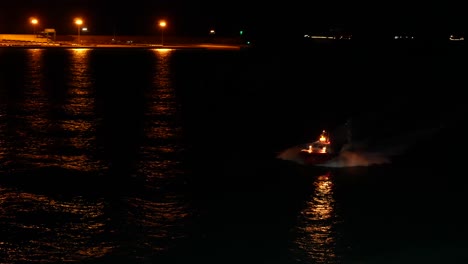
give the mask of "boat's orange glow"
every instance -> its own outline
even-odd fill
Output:
[[[310,153],[313,153],[313,149],[312,145],[309,145],[308,149],[304,149],[300,150],[302,151]]]
[[[327,134],[325,130],[323,130],[321,135],[320,135],[319,139],[310,145],[308,145],[308,148],[301,149],[301,152],[306,152],[309,154],[316,153],[321,154],[325,154],[329,153],[329,151],[328,147],[331,143]]]
[[[329,139],[325,136],[321,136],[319,139],[320,142],[324,144],[329,144],[331,143]]]
[[[330,143],[329,138],[327,135],[327,134],[325,130],[323,130],[319,138],[319,141],[322,143],[328,143],[326,144]]]

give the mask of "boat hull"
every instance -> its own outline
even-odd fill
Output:
[[[300,156],[301,156],[303,163],[307,165],[317,165],[324,164],[331,160],[334,156],[333,154],[329,153],[313,153],[301,152]]]

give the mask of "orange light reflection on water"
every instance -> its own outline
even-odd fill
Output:
[[[67,49],[62,59],[69,67],[61,67],[48,64],[44,49],[27,49],[26,54],[30,57],[23,73],[26,77],[23,91],[16,107],[22,110],[17,122],[6,124],[6,129],[15,131],[10,140],[16,142],[22,142],[15,144],[15,151],[7,150],[11,160],[26,160],[30,163],[40,167],[46,164],[67,169],[73,169],[81,171],[95,171],[103,168],[99,161],[91,159],[86,153],[95,146],[95,130],[96,122],[93,83],[89,69],[89,59],[90,49]]]
[[[295,230],[296,238],[294,242],[298,248],[292,251],[298,252],[298,259],[302,255],[303,261],[315,263],[339,263],[337,255],[335,253],[336,235],[334,232],[334,227],[337,222],[338,216],[335,211],[335,201],[333,197],[333,184],[331,174],[329,171],[328,173],[318,176],[313,183],[314,192],[306,203],[306,207],[300,212],[298,225]]]
[[[71,261],[83,261],[104,256],[118,246],[113,243],[100,239],[107,229],[106,219],[104,215],[105,203],[103,199],[92,200],[76,197],[69,200],[49,197],[49,196],[19,191],[15,189],[0,188],[0,220],[7,225],[10,232],[20,233],[22,237],[0,237],[0,246],[3,252],[2,263],[31,263],[35,262],[52,263],[59,263]],[[67,221],[62,221],[57,215],[67,215]],[[19,238],[21,243],[16,243]]]

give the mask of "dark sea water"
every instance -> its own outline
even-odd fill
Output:
[[[342,43],[338,45],[310,44],[293,48],[256,48],[241,50],[85,49],[50,48],[46,49],[0,48],[0,263],[272,263],[285,264],[328,263],[468,263],[468,224],[466,214],[468,183],[465,171],[466,121],[467,55],[464,44],[436,45],[382,45]],[[314,141],[324,128],[332,133],[338,157],[323,166],[305,166],[296,153],[309,142]]]

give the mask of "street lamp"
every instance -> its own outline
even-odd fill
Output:
[[[34,18],[31,18],[30,21],[33,26],[33,34],[35,34],[37,38],[36,32],[36,26],[38,23],[38,19]]]
[[[75,18],[75,23],[77,26],[77,35],[79,37],[77,37],[79,45],[81,43],[80,38],[80,28],[83,23],[83,20],[78,18],[76,20]]]
[[[164,29],[166,26],[166,22],[163,20],[162,19],[159,23],[159,25],[161,28],[161,46],[163,46],[163,35]]]

